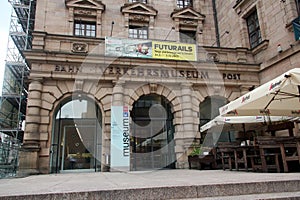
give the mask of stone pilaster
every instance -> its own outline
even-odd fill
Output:
[[[19,175],[35,174],[39,173],[39,165],[38,165],[40,146],[40,134],[39,129],[41,117],[40,116],[40,111],[42,104],[41,98],[43,86],[39,80],[33,80],[29,86],[29,90],[27,108],[26,124],[24,137],[24,141],[22,146],[22,150],[20,154]]]
[[[112,102],[112,106],[123,106],[124,104],[124,100],[123,102],[124,96],[124,86],[125,82],[123,81],[117,81],[115,84],[114,88],[113,89]]]
[[[180,123],[182,124],[179,129],[180,129],[176,138],[175,137],[176,143],[176,148],[175,148],[177,160],[177,168],[188,168],[188,159],[187,155],[188,149],[192,143],[194,139],[198,134],[198,124],[197,111],[194,110],[193,101],[193,97],[192,84],[188,83],[182,83],[181,86],[181,104],[182,120],[184,120],[185,121]]]

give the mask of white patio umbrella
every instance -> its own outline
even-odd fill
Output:
[[[257,116],[261,115],[274,116],[287,116],[300,117],[300,68],[295,68],[290,70],[274,79],[264,84],[233,101],[224,106],[220,107],[219,110],[221,116],[230,116],[234,115],[239,116]]]
[[[200,127],[200,132],[203,132],[215,126],[229,124],[243,124],[250,123],[265,123],[279,121],[285,121],[293,119],[292,117],[284,116],[231,116],[225,117],[221,116],[217,116],[217,117]]]

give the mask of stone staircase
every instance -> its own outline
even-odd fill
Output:
[[[290,199],[288,200],[300,199],[300,173],[257,173],[241,171],[205,170],[158,170],[156,171],[132,172],[74,173],[51,174],[45,175],[37,175],[19,178],[0,179],[0,200],[57,200],[118,200],[171,199],[175,200],[184,199],[190,200],[194,199],[215,200],[268,199]]]
[[[202,199],[206,200],[227,199],[233,200],[238,199],[292,199],[300,199],[300,180],[292,180],[288,181],[273,181],[257,182],[245,183],[213,184],[205,185],[183,186],[161,187],[138,188],[103,190],[79,192],[74,191],[72,192],[56,193],[54,192],[50,193],[21,195],[15,195],[1,196],[0,199],[11,200],[23,199],[24,200],[41,200],[39,199],[48,200],[60,199],[69,200],[83,200],[87,199],[112,200],[118,200],[131,199],[135,200],[148,199],[190,199]]]

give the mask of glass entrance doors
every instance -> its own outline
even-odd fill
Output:
[[[101,113],[94,101],[81,99],[79,100],[73,100],[61,104],[56,115],[52,137],[50,169],[52,173],[66,172],[71,171],[73,172],[78,171],[100,171],[101,167],[102,134],[101,123]]]
[[[140,98],[134,105],[132,113],[133,122],[132,129],[132,145],[131,166],[132,170],[147,170],[151,169],[174,168],[175,159],[174,144],[174,136],[173,117],[170,106],[166,99],[160,96],[156,95],[148,95]]]
[[[90,169],[94,170],[96,162],[93,152],[95,152],[94,147],[95,149],[96,143],[95,137],[96,135],[96,126],[80,126],[74,125],[76,126],[65,126],[64,129],[62,148],[61,165],[61,171],[68,170],[80,170],[84,169],[86,170]]]

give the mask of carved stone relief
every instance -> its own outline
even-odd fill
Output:
[[[81,53],[87,53],[88,51],[88,44],[84,43],[73,43],[72,46],[72,52]]]

